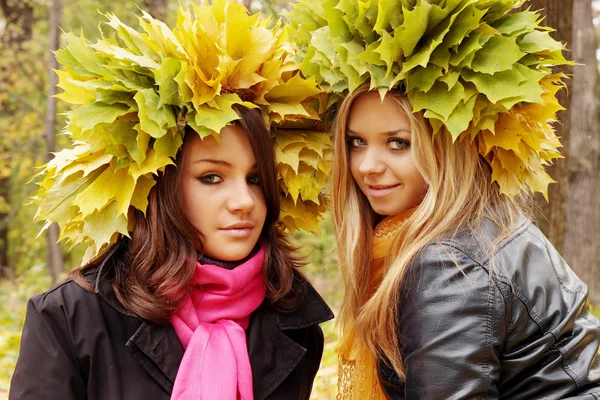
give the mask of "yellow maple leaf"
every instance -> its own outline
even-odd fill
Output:
[[[148,174],[152,174],[156,175],[160,171],[164,169],[168,165],[174,165],[174,163],[170,157],[164,156],[159,156],[156,151],[152,148],[147,150],[147,154],[145,160],[139,166],[136,164],[132,164],[129,169],[131,176],[136,180],[142,175]]]
[[[309,166],[316,170],[319,169],[319,164],[323,159],[316,151],[312,150],[307,147],[303,147],[299,154],[299,159],[300,159]]]
[[[300,161],[300,153],[305,147],[305,145],[301,143],[297,143],[286,147],[285,150],[281,150],[278,146],[276,149],[276,158],[278,163],[289,165],[297,174],[299,169]]]
[[[100,151],[81,157],[66,166],[62,171],[59,181],[60,182],[72,175],[79,172],[83,172],[83,177],[87,176],[92,172],[100,168],[109,164],[113,158],[113,155],[104,153],[104,151]]]
[[[86,239],[85,241],[90,243],[90,254],[94,255],[104,247],[110,243],[114,243],[119,235],[129,236],[128,230],[127,219],[124,215],[119,212],[119,206],[115,200],[103,209],[95,212],[87,217],[83,219],[83,235]],[[92,257],[88,253],[88,257]]]
[[[142,175],[137,179],[135,189],[132,195],[131,201],[131,205],[139,210],[141,210],[145,215],[148,203],[148,198],[151,188],[157,183],[154,179],[146,175]]]
[[[308,165],[301,165],[297,174],[291,170],[284,178],[285,183],[290,195],[296,204],[300,195],[303,201],[311,201],[317,204],[321,204],[319,197],[323,189],[323,184],[316,179],[316,170]]]
[[[321,209],[316,205],[308,205],[311,203],[305,203],[301,202],[294,204],[293,200],[289,198],[283,198],[281,204],[281,219],[292,234],[297,229],[302,229],[307,231],[316,233],[319,229],[318,220],[319,222]]]
[[[496,158],[494,158],[491,163],[492,167],[492,182],[497,182],[500,187],[501,192],[507,196],[512,200],[520,193],[521,189],[521,182],[516,174],[503,168],[501,162]]]
[[[60,93],[54,96],[71,104],[85,104],[95,99],[95,93],[87,88],[83,85],[78,84],[79,80],[73,80],[68,72],[59,70],[53,70],[59,78],[59,82],[56,86],[64,89],[64,93]]]
[[[542,167],[536,171],[532,171],[531,178],[526,180],[525,182],[531,190],[533,192],[538,192],[542,194],[547,202],[548,200],[548,194],[547,192],[549,183],[556,183],[545,171]]]
[[[504,113],[499,115],[498,119],[495,125],[495,134],[487,130],[483,132],[483,139],[486,145],[486,154],[494,147],[502,148],[508,150],[519,151],[519,144],[522,139],[522,129],[521,125],[513,115],[508,113]]]
[[[135,188],[135,181],[126,168],[117,169],[111,164],[89,186],[78,194],[73,201],[73,205],[78,206],[80,211],[83,216],[85,221],[87,216],[92,215],[95,211],[99,211],[116,201],[118,205],[117,209],[119,214],[126,215],[130,204],[131,197]]]
[[[500,148],[495,152],[495,157],[499,160],[502,167],[506,170],[518,174],[524,171],[526,165],[520,158],[513,150],[508,150]]]

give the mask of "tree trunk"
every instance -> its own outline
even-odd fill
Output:
[[[0,5],[5,21],[4,31],[0,39],[0,54],[15,54],[19,52],[25,42],[31,39],[34,19],[34,11],[30,2],[19,0],[0,0]],[[8,264],[9,243],[8,236],[9,228],[8,223],[14,213],[4,209],[0,209],[0,278],[11,278],[14,274],[13,269]],[[0,161],[0,194],[6,205],[11,205],[11,182],[9,173],[11,164],[11,150],[6,138],[0,138],[0,154],[7,157]],[[10,87],[11,79],[11,71],[14,63],[11,58],[5,59],[0,64],[0,90]],[[11,116],[14,105],[0,99],[0,117]]]
[[[48,82],[48,86],[47,103],[44,134],[46,141],[47,161],[53,158],[51,153],[55,151],[56,119],[56,98],[53,96],[56,94],[57,76],[54,71],[59,66],[53,53],[49,51]],[[59,237],[59,226],[55,223],[48,228],[47,235],[47,269],[53,284],[56,283],[63,270],[63,259],[61,249],[57,242]],[[52,4],[49,21],[50,31],[50,35],[49,50],[55,51],[59,48],[60,35],[59,28],[61,21],[62,7],[61,0],[52,0]]]
[[[572,85],[570,150],[569,169],[569,183],[567,196],[566,235],[563,255],[579,276],[590,286],[590,301],[600,305],[600,220],[600,201],[597,193],[598,185],[597,173],[600,166],[600,144],[598,112],[598,75],[596,55],[591,49],[597,49],[596,34],[592,19],[592,0],[576,0],[573,10],[573,58],[577,63],[573,70]]]
[[[568,178],[568,168],[567,163],[570,152],[569,146],[571,123],[571,80],[566,80],[567,89],[559,91],[558,98],[560,104],[567,110],[558,112],[559,123],[554,125],[564,147],[560,150],[565,159],[556,160],[552,166],[548,169],[548,173],[558,182],[549,186],[548,194],[549,198],[548,202],[540,195],[535,197],[536,209],[534,216],[537,224],[557,249],[562,253],[564,249],[564,245],[566,229],[566,213]],[[533,0],[525,5],[533,10],[541,10],[541,15],[545,17],[543,24],[556,29],[551,35],[557,40],[567,44],[567,48],[572,49],[573,13],[574,0]],[[572,67],[567,67],[556,70],[572,75]]]
[[[147,8],[148,13],[154,18],[162,21],[166,21],[166,15],[168,0],[143,0]]]

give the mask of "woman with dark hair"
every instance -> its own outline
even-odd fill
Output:
[[[196,47],[183,39],[194,37],[209,19],[228,26],[255,21],[236,3],[225,1],[194,7],[195,18],[182,9],[177,29],[169,35],[161,24],[145,14],[141,24],[148,36],[137,34],[114,18],[110,21],[131,53],[127,62],[136,63],[139,83],[153,74],[156,78],[148,90],[130,86],[131,77],[113,72],[127,64],[123,58],[111,58],[105,42],[90,46],[98,51],[87,54],[96,61],[87,65],[71,41],[59,56],[70,75],[63,76],[64,98],[72,98],[81,87],[95,87],[92,99],[70,112],[69,129],[78,141],[75,148],[65,150],[47,165],[38,198],[38,218],[60,222],[62,236],[89,245],[90,262],[70,274],[70,280],[30,300],[22,336],[21,351],[11,385],[10,399],[308,399],[323,351],[323,334],[318,324],[333,317],[329,309],[298,269],[302,263],[285,237],[280,220],[280,189],[273,146],[264,116],[270,117],[273,106],[251,95],[285,85],[287,93],[302,92],[305,97],[319,92],[305,90],[311,83],[293,75],[271,81],[262,89],[266,78],[254,77],[262,69],[233,60],[238,68],[232,76],[219,76],[227,90],[214,91],[212,99],[200,104],[193,93],[210,86],[190,78],[207,64],[191,68]],[[75,116],[93,104],[117,116],[111,121],[80,121]],[[275,37],[262,60],[292,70]],[[233,87],[235,79],[246,82],[254,78],[253,91]],[[225,38],[212,29],[204,38],[208,44]],[[167,41],[177,44],[184,60],[175,60]],[[148,48],[147,60],[133,53],[143,51],[144,47],[161,43],[165,49]],[[263,34],[276,35],[259,25],[252,25]],[[165,98],[166,88],[177,90]],[[106,103],[112,95],[120,101]],[[107,73],[115,79],[107,85]],[[194,36],[187,31],[193,24]]]

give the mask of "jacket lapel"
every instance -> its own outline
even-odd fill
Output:
[[[177,372],[183,356],[184,350],[171,324],[155,324],[141,319],[136,315],[125,309],[117,299],[111,285],[108,280],[103,278],[110,269],[101,264],[100,267],[88,276],[97,294],[114,309],[123,314],[137,319],[142,323],[126,344],[132,356],[160,385],[167,393],[171,394]]]
[[[306,349],[286,335],[285,330],[300,329],[315,325],[333,318],[333,314],[324,301],[311,286],[307,283],[304,297],[298,308],[291,313],[284,313],[277,310],[266,301],[257,309],[253,315],[247,334],[249,356],[253,374],[253,388],[256,400],[264,399],[275,390],[296,367],[306,353]]]
[[[140,326],[134,335],[130,338],[126,344],[134,358],[163,388],[169,395],[172,391],[176,375],[184,353],[184,350],[173,328],[170,324],[155,324],[145,321]]]

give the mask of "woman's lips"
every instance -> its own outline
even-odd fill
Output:
[[[220,230],[229,235],[233,237],[243,238],[250,236],[254,228],[253,224],[249,222],[242,222],[240,223],[236,223],[220,229]]]
[[[367,184],[369,196],[375,198],[379,198],[384,197],[391,193],[395,188],[399,186],[399,184],[395,184],[397,185],[368,185]]]
[[[250,233],[251,235],[253,229],[251,228],[229,228],[227,229],[222,229],[223,232],[233,237],[237,237],[241,238],[250,236]]]

